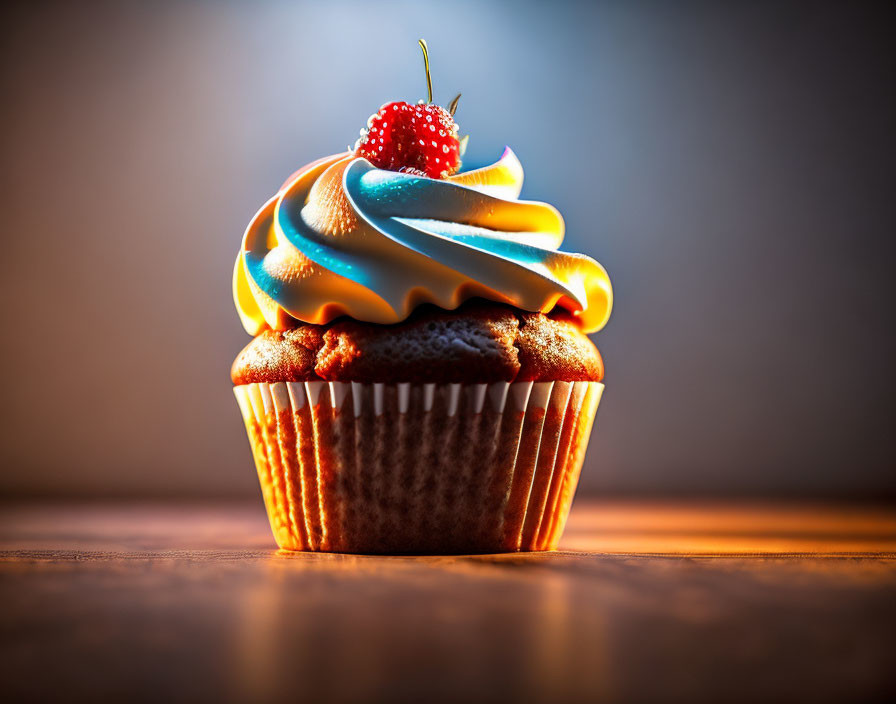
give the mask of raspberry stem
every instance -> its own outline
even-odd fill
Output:
[[[432,103],[433,97],[432,85],[428,52],[428,48],[425,39],[421,38],[418,42],[423,53],[425,71],[427,84],[428,98],[427,103]]]

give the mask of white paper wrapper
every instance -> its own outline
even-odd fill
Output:
[[[563,530],[578,479],[594,415],[604,387],[598,382],[525,382],[482,384],[369,384],[313,381],[248,384],[234,389],[247,429],[276,543],[283,549],[365,553],[479,553],[554,549]]]

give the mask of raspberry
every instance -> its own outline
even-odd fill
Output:
[[[449,112],[440,106],[427,103],[410,104],[406,102],[393,102],[385,105],[368,120],[368,128],[364,130],[355,147],[356,154],[367,159],[378,168],[413,173],[421,173],[432,178],[445,178],[457,172],[461,165],[457,125]]]

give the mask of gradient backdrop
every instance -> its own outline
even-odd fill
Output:
[[[229,297],[233,259],[247,220],[294,168],[353,143],[369,114],[390,99],[418,99],[425,89],[417,37],[430,41],[436,98],[444,102],[463,90],[457,122],[470,137],[467,166],[482,165],[511,144],[526,168],[524,196],[554,203],[567,218],[567,247],[599,258],[613,278],[618,301],[610,325],[595,338],[607,361],[607,387],[581,484],[584,492],[892,495],[896,489],[896,354],[893,271],[896,264],[896,119],[892,25],[882,6],[858,3],[650,2],[574,3],[378,2],[321,3],[191,2],[27,3],[2,11],[2,248],[0,276],[3,387],[0,432],[0,488],[8,497],[27,494],[254,495],[259,490],[227,372],[235,353],[247,342]]]

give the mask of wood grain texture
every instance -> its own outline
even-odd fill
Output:
[[[798,505],[643,503],[576,503],[560,553],[465,557],[374,557],[276,552],[261,503],[246,505],[59,505],[5,506],[0,515],[0,665],[4,690],[16,700],[243,701],[860,701],[896,695],[896,515],[891,508]]]

